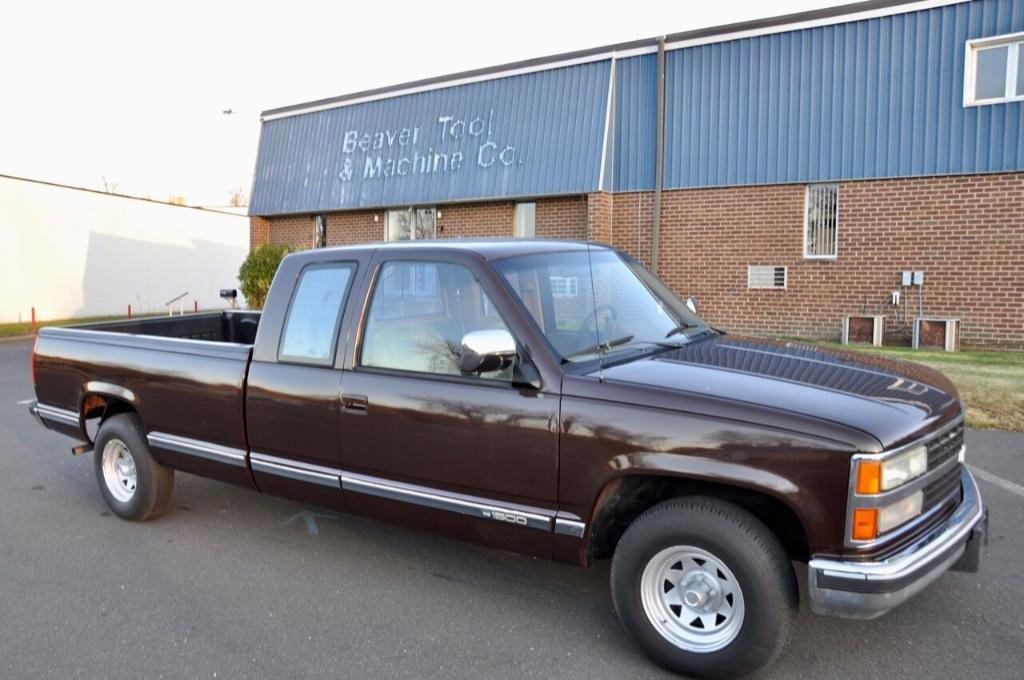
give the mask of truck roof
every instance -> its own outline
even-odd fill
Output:
[[[303,251],[295,254],[318,260],[327,254],[383,249],[422,250],[454,250],[476,254],[487,260],[523,255],[557,252],[584,251],[588,248],[588,242],[555,239],[492,238],[452,238],[389,242],[376,242]],[[595,250],[611,250],[608,245],[590,241],[589,247]]]

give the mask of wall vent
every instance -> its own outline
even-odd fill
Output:
[[[748,289],[785,289],[787,286],[787,267],[783,266],[774,266],[748,265]]]

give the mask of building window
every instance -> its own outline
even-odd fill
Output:
[[[405,208],[407,209],[386,210],[385,231],[385,240],[390,241],[432,239],[436,237],[436,208]]]
[[[326,220],[324,215],[316,215],[314,218],[314,248],[324,248],[327,244],[327,233]]]
[[[1011,101],[1024,101],[1024,32],[1010,35],[998,36],[968,41],[965,55],[964,106],[983,105]]]
[[[536,214],[536,202],[521,202],[515,204],[515,215],[514,236],[518,238],[532,238],[535,236]]]
[[[839,210],[839,184],[816,184],[807,186],[805,200],[804,241],[804,257],[814,259],[833,259],[837,257]]]

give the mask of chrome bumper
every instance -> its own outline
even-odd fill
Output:
[[[812,610],[819,614],[859,619],[875,618],[906,601],[934,581],[963,557],[968,570],[976,571],[987,518],[975,480],[964,466],[961,475],[963,499],[953,514],[911,545],[897,553],[882,560],[870,562],[859,562],[814,558],[808,564],[808,585]]]
[[[37,400],[32,400],[29,404],[28,409],[30,413],[37,421],[42,427],[48,428],[48,426],[40,415]]]

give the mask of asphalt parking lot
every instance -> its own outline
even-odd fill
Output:
[[[608,592],[609,563],[585,570],[491,550],[270,497],[179,473],[172,512],[155,522],[134,525],[110,515],[97,490],[90,457],[72,458],[69,439],[40,428],[20,402],[31,398],[28,342],[0,343],[0,678],[629,678],[669,677],[645,659],[616,621]],[[1024,555],[1024,434],[970,431],[968,460],[979,472],[982,494],[991,511],[990,536],[981,574],[949,574],[905,606],[874,622],[854,622],[816,617],[803,603],[793,638],[783,656],[763,678],[1021,678],[1024,661],[1024,588],[1020,576]]]

